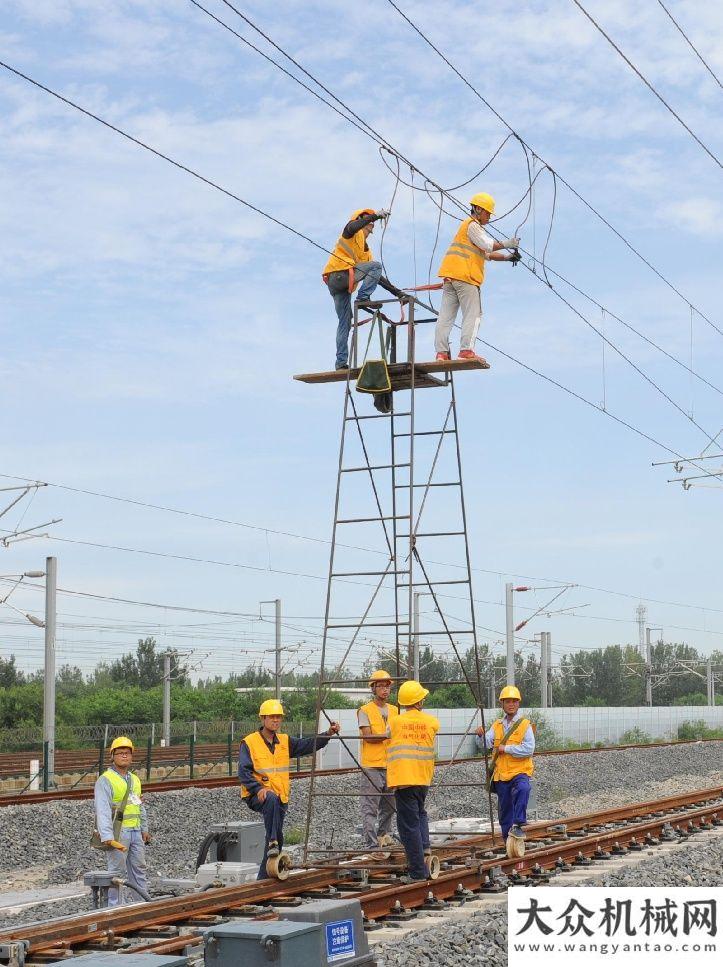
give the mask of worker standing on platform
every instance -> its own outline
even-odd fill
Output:
[[[435,761],[435,739],[441,725],[437,718],[422,711],[424,701],[429,693],[419,682],[412,680],[403,683],[399,689],[398,702],[405,710],[390,722],[390,741],[387,751],[387,785],[395,791],[398,833],[407,857],[409,878],[413,880],[425,880],[429,873],[428,863],[431,856],[428,822],[425,801],[433,778]]]
[[[138,890],[138,895],[133,895],[133,900],[148,897],[145,847],[150,841],[146,810],[141,797],[141,782],[137,775],[130,771],[134,748],[131,740],[124,736],[114,739],[110,747],[111,766],[99,776],[95,784],[94,793],[96,828],[106,853],[108,872],[122,880],[126,880],[131,887]],[[121,890],[117,887],[110,887],[108,893],[108,906],[117,906],[121,901]]]
[[[481,360],[475,351],[475,344],[482,316],[480,288],[484,280],[486,260],[519,262],[519,238],[514,237],[501,241],[494,241],[484,229],[495,209],[494,199],[487,193],[479,193],[472,196],[470,216],[462,221],[439,267],[438,274],[443,280],[442,295],[435,333],[436,360],[450,360],[450,333],[460,306],[462,310],[462,328],[459,359]],[[513,249],[513,255],[500,255],[502,249]]]
[[[361,209],[354,212],[343,230],[334,247],[332,254],[323,270],[322,276],[334,301],[338,321],[335,370],[348,368],[348,346],[352,315],[351,296],[357,285],[361,283],[356,300],[357,305],[372,308],[369,301],[378,284],[398,298],[407,298],[405,294],[382,276],[382,264],[373,259],[367,240],[373,231],[375,222],[389,217],[390,211],[384,210]]]
[[[521,692],[513,685],[507,685],[501,690],[499,698],[504,715],[494,722],[485,735],[482,727],[477,728],[478,744],[494,749],[492,761],[492,791],[497,794],[499,818],[503,839],[507,840],[508,834],[524,842],[524,826],[527,822],[526,812],[531,790],[530,778],[534,771],[533,756],[535,749],[534,732],[529,718],[524,718],[520,710]]]
[[[262,723],[258,730],[247,735],[240,744],[238,773],[241,784],[241,796],[252,811],[262,814],[266,829],[265,848],[257,879],[268,878],[266,866],[267,859],[277,858],[283,846],[283,825],[288,806],[290,790],[290,760],[298,756],[305,756],[325,747],[332,736],[340,733],[339,723],[333,722],[326,733],[304,739],[292,737],[279,731],[285,714],[282,705],[277,699],[263,701],[259,709],[259,716]]]
[[[394,810],[394,795],[387,786],[387,753],[391,724],[398,714],[398,707],[388,702],[393,680],[385,670],[376,670],[371,674],[369,684],[374,698],[359,709],[357,713],[360,734],[361,757],[361,777],[360,800],[363,847],[372,849],[389,844],[386,838],[390,835]]]

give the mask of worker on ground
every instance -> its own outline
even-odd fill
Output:
[[[450,333],[460,307],[462,311],[462,328],[459,359],[481,360],[474,350],[482,315],[480,289],[484,280],[486,260],[519,262],[519,238],[515,237],[495,242],[484,229],[495,209],[494,199],[487,193],[477,193],[471,199],[470,216],[462,221],[439,267],[438,274],[443,280],[442,295],[435,333],[436,360],[450,360]],[[503,249],[513,249],[513,255],[501,254]]]
[[[263,701],[259,709],[260,726],[258,730],[247,735],[240,744],[238,773],[241,784],[241,795],[251,810],[262,815],[266,832],[264,853],[257,879],[267,878],[266,862],[268,858],[278,857],[283,846],[283,825],[288,806],[290,790],[290,760],[299,756],[305,756],[325,747],[332,736],[340,733],[339,723],[333,722],[326,733],[304,739],[292,737],[279,731],[285,714],[282,705],[277,699]]]
[[[438,719],[422,711],[424,701],[429,693],[419,682],[413,680],[402,683],[398,693],[398,703],[404,710],[390,722],[390,741],[387,750],[387,786],[395,791],[398,833],[407,857],[409,880],[425,880],[429,875],[428,859],[431,855],[428,822],[425,806],[426,797],[433,778],[435,759],[435,738],[440,727]]]
[[[524,717],[520,711],[521,693],[514,685],[506,685],[500,692],[499,700],[502,706],[503,716],[495,721],[485,734],[481,726],[477,730],[480,746],[484,735],[485,746],[494,750],[494,765],[492,777],[492,790],[498,796],[498,812],[502,836],[506,841],[508,834],[524,840],[524,827],[527,822],[526,812],[531,789],[530,779],[534,771],[533,756],[535,749],[535,736],[530,720]]]
[[[146,810],[141,797],[141,781],[131,770],[134,748],[131,739],[123,736],[114,739],[110,747],[111,765],[97,779],[94,790],[96,828],[103,846],[107,848],[106,855],[108,872],[138,890],[139,894],[133,893],[132,900],[137,900],[148,895],[145,846],[150,842]],[[108,906],[117,906],[121,901],[121,888],[113,887],[108,890]]]
[[[394,795],[387,786],[387,749],[389,744],[390,726],[399,713],[397,707],[388,701],[392,686],[392,678],[383,670],[376,670],[371,674],[369,683],[373,699],[361,707],[357,713],[360,734],[361,762],[361,778],[360,801],[363,847],[373,849],[386,844],[385,839],[390,835],[394,810]]]
[[[351,293],[360,285],[356,301],[358,307],[373,309],[379,306],[369,301],[378,284],[398,298],[407,299],[407,295],[382,276],[382,264],[374,260],[367,241],[377,221],[388,218],[390,212],[386,210],[361,209],[354,212],[342,231],[334,247],[332,254],[323,270],[322,277],[333,299],[338,319],[336,343],[336,370],[348,368],[349,336],[352,316]]]

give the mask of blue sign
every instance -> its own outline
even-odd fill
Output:
[[[354,925],[353,919],[326,923],[326,947],[327,959],[329,963],[355,956]]]

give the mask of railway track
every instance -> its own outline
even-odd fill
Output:
[[[221,788],[238,785],[238,781],[235,773],[225,776],[208,776],[203,774],[204,769],[227,762],[227,747],[217,745],[197,746],[197,756],[202,757],[204,748],[208,757],[213,750],[218,755],[219,750],[223,750],[223,757],[214,759],[196,760],[196,767],[202,771],[202,775],[192,778],[182,778],[143,783],[144,793],[157,793],[192,788]],[[25,805],[62,800],[81,800],[93,798],[93,777],[89,784],[72,788],[50,790],[46,792],[28,792],[4,794],[0,793],[0,806]],[[719,738],[653,743],[632,744],[599,748],[543,750],[536,752],[536,758],[574,754],[592,754],[600,752],[619,751],[640,748],[646,749],[685,745],[695,745],[705,742],[720,742]],[[344,767],[317,771],[316,776],[352,774],[359,771],[357,767]],[[166,762],[179,762],[179,753],[188,751],[186,746],[158,750],[169,754]],[[309,778],[311,770],[298,770],[291,773],[291,779]],[[461,757],[454,760],[459,763],[478,761],[478,757]],[[436,760],[439,766],[448,764],[449,760]],[[169,756],[175,750],[176,759]],[[97,757],[94,764],[97,768]]]
[[[0,949],[13,952],[28,965],[41,964],[96,950],[130,953],[187,954],[201,952],[202,930],[226,920],[244,918],[267,920],[279,918],[275,905],[290,905],[306,898],[358,899],[369,929],[381,921],[414,918],[416,910],[443,910],[450,904],[476,894],[501,892],[510,884],[547,882],[550,878],[573,869],[640,852],[665,841],[678,842],[697,832],[723,826],[723,785],[668,798],[572,817],[564,821],[541,822],[529,827],[526,856],[508,860],[498,840],[489,835],[466,836],[433,849],[442,863],[438,878],[411,884],[400,882],[401,856],[398,852],[380,864],[354,853],[336,854],[329,864],[295,872],[285,881],[269,880],[157,900],[146,904],[101,910],[78,916],[32,924],[0,932]]]

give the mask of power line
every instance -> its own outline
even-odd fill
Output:
[[[88,110],[0,60],[0,66],[36,87],[101,124],[126,139],[222,193],[302,239],[320,250],[330,254],[328,250],[312,239],[254,205],[190,168],[133,136]],[[602,410],[606,415],[664,449],[674,456],[679,456],[678,452],[656,440],[622,419],[615,417],[607,410]],[[546,377],[508,354],[503,355],[579,399],[585,399],[552,378]],[[431,184],[443,191],[440,187],[430,180]],[[404,161],[414,167],[405,157]],[[651,379],[650,383],[660,389]],[[454,198],[455,204],[461,204]],[[596,405],[585,400],[590,405]]]
[[[678,22],[677,22],[663,2],[660,0],[656,0],[661,7],[696,55],[703,65],[719,86],[723,89],[723,84],[692,42]]]
[[[612,39],[595,19],[578,0],[571,0],[590,22],[608,42],[651,92],[664,106],[669,112],[718,166],[723,170],[723,162],[715,155],[665,99]]]
[[[413,178],[413,172],[419,170],[367,122],[355,112],[293,57],[279,45],[265,32],[228,0],[221,1],[250,27],[262,37],[331,97],[371,132],[370,136],[378,144],[387,145],[389,150],[397,157],[397,163],[400,159],[410,166]],[[552,224],[552,219],[545,243],[542,258],[540,262],[545,277],[544,281],[559,299],[632,367],[636,370],[640,376],[677,410],[682,416],[688,420],[710,440],[712,439],[709,433],[699,424],[695,420],[692,415],[683,408],[650,377],[611,341],[606,338],[590,321],[550,284],[546,271],[545,256],[550,239]],[[420,173],[430,185],[431,184],[452,201],[463,209],[461,203],[450,194],[448,190],[443,189],[420,171]],[[553,178],[553,182],[556,197],[556,186],[557,176],[555,171],[548,166]],[[208,11],[194,0],[190,0],[197,8],[208,14]],[[510,130],[525,148],[527,147],[516,132]],[[213,20],[223,26],[228,26],[210,13]],[[293,79],[299,80],[283,68],[285,74]],[[262,54],[268,60],[276,66],[276,62]],[[243,40],[236,32],[228,28],[233,34]],[[308,91],[308,86],[300,82],[302,87]],[[553,202],[553,218],[554,216],[554,200]],[[396,4],[391,4],[398,10]],[[361,130],[358,124],[354,126]],[[504,146],[504,141],[498,151]],[[252,44],[252,49],[257,50]],[[532,272],[538,278],[537,273]],[[409,186],[414,188],[413,183]],[[334,108],[338,114],[338,109]],[[603,412],[607,412],[606,408]]]
[[[386,0],[414,31],[448,66],[456,75],[474,94],[522,144],[536,156],[542,164],[554,172],[559,181],[622,242],[634,254],[689,307],[695,310],[697,314],[723,337],[723,330],[698,308],[672,283],[590,202],[565,178],[536,152],[531,147],[510,124],[479,91],[469,80],[430,39],[400,8],[393,0]]]

